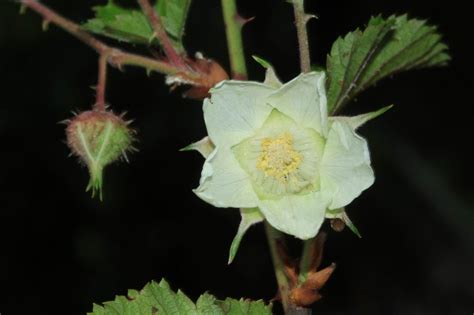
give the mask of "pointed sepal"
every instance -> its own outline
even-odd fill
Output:
[[[236,235],[233,240],[230,248],[229,255],[228,264],[231,264],[235,257],[242,239],[247,231],[251,226],[261,222],[265,219],[258,208],[250,208],[248,209],[240,209],[241,217],[241,221]]]
[[[212,142],[207,135],[206,137],[181,149],[179,150],[182,151],[190,151],[194,150],[199,152],[204,158],[207,158],[212,152],[215,148],[214,144]]]
[[[272,65],[267,61],[262,58],[255,55],[252,55],[253,59],[266,69],[266,73],[265,77],[264,84],[272,87],[277,88],[281,87],[283,85],[282,83],[277,76],[275,71]]]

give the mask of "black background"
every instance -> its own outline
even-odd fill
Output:
[[[179,153],[178,149],[206,135],[200,102],[182,99],[179,93],[169,93],[161,75],[153,74],[149,79],[141,69],[111,70],[107,97],[116,112],[126,111],[138,130],[140,151],[132,156],[130,164],[121,163],[108,168],[105,175],[105,200],[101,203],[83,191],[89,178],[86,169],[77,164],[64,143],[64,126],[56,123],[70,117],[70,110],[86,110],[94,102],[97,56],[92,50],[53,25],[48,32],[41,32],[41,19],[31,11],[23,16],[18,15],[18,4],[1,0],[0,11],[0,172],[0,314],[83,314],[91,309],[92,303],[113,299],[115,294],[125,294],[128,288],[141,288],[150,280],[165,277],[176,288],[181,288],[194,299],[206,289],[221,298],[227,296],[272,299],[276,286],[262,226],[253,227],[244,239],[235,262],[230,267],[226,265],[228,249],[239,222],[238,210],[213,208],[196,197],[190,190],[197,186],[203,161],[197,153]],[[333,41],[340,35],[366,23],[372,14],[408,13],[412,16],[427,18],[439,27],[451,49],[453,60],[448,68],[423,70],[400,74],[365,92],[345,110],[346,114],[368,112],[389,104],[396,104],[393,110],[364,127],[361,132],[369,141],[377,180],[373,186],[349,206],[348,211],[364,237],[360,240],[349,231],[329,232],[323,266],[336,261],[338,269],[322,292],[325,298],[315,305],[315,314],[472,314],[474,310],[474,211],[472,159],[473,133],[472,30],[470,12],[460,1],[445,2],[396,0],[365,1],[307,1],[309,11],[317,13],[320,18],[309,25],[313,62],[322,65]],[[247,55],[257,54],[271,61],[285,82],[298,74],[297,46],[291,6],[282,0],[251,1],[243,0],[238,3],[243,16],[257,18],[243,29]],[[219,1],[196,1],[192,7],[185,43],[191,54],[199,50],[228,67],[225,39]],[[85,21],[91,14],[90,7],[105,1],[77,1],[45,0],[46,4],[77,21]],[[263,69],[247,57],[251,79],[262,80]]]

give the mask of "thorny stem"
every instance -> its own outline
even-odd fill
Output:
[[[160,17],[155,10],[151,5],[149,0],[138,0],[138,2],[153,29],[156,36],[159,40],[161,44],[166,55],[172,64],[178,67],[178,68],[185,69],[186,67],[185,63],[182,57],[177,53],[172,44],[164,28]]]
[[[229,56],[231,65],[232,77],[235,79],[247,80],[247,70],[245,60],[242,38],[241,29],[244,23],[242,19],[238,14],[235,0],[221,0],[222,8],[226,31]]]
[[[98,73],[98,81],[96,89],[96,102],[94,108],[95,109],[100,111],[104,111],[106,110],[105,99],[105,95],[107,76],[107,64],[108,66],[107,58],[108,58],[106,54],[102,54],[99,58]]]
[[[86,32],[82,30],[81,26],[63,17],[36,0],[18,0],[23,6],[31,9],[43,17],[46,23],[54,23],[92,48],[101,55],[108,55],[107,62],[113,66],[120,68],[125,65],[137,66],[140,67],[145,68],[149,71],[154,71],[165,74],[173,75],[179,72],[184,74],[189,81],[198,81],[199,77],[199,74],[191,71],[186,71],[166,62],[135,54],[125,52],[121,50],[107,45]]]
[[[308,39],[307,30],[306,25],[308,21],[312,16],[305,13],[304,8],[304,0],[294,0],[292,1],[294,8],[295,22],[297,30],[298,41],[299,45],[300,63],[301,71],[304,73],[311,71],[310,54]]]

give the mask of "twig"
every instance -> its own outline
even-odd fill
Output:
[[[234,79],[247,80],[247,71],[242,40],[241,29],[245,22],[238,14],[236,6],[235,0],[222,0],[221,2],[226,30],[227,39],[229,55],[231,66],[232,76]]]
[[[105,99],[105,93],[107,77],[107,63],[108,65],[107,58],[108,58],[106,54],[102,54],[104,55],[100,55],[99,59],[98,72],[98,81],[96,89],[96,102],[94,108],[97,110],[101,111],[105,111],[106,110]]]
[[[304,10],[304,0],[294,0],[292,1],[294,8],[295,22],[296,26],[299,45],[300,62],[301,72],[311,72],[310,53],[308,39],[306,24],[314,16],[306,14]]]
[[[108,55],[107,62],[113,66],[120,68],[125,65],[137,66],[145,68],[149,71],[154,71],[165,74],[173,75],[179,73],[183,74],[189,82],[198,82],[200,74],[189,70],[184,70],[172,64],[147,57],[135,54],[125,52],[117,48],[111,47],[102,42],[83,30],[79,25],[63,17],[36,0],[18,0],[23,6],[31,9],[43,17],[47,23],[52,23],[60,27],[92,48],[101,55]]]
[[[177,53],[172,44],[164,28],[160,17],[150,3],[149,0],[138,0],[138,2],[153,29],[156,36],[159,40],[161,44],[166,55],[172,64],[182,69],[186,69],[186,65],[182,57]]]

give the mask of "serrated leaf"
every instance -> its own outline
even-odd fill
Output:
[[[240,209],[241,217],[241,221],[236,235],[233,240],[230,248],[229,255],[228,264],[231,264],[238,250],[241,241],[243,237],[249,228],[253,225],[263,221],[264,217],[258,208],[250,208],[246,209]]]
[[[427,25],[425,21],[414,19],[408,19],[406,15],[401,16],[392,16],[387,19],[383,19],[379,17],[372,18],[364,31],[358,30],[349,33],[343,38],[338,38],[333,45],[327,61],[327,67],[329,80],[328,89],[328,109],[332,114],[362,91],[382,79],[395,73],[412,69],[444,65],[451,59],[447,53],[447,46],[441,42],[441,35],[437,33],[436,27]]]
[[[220,304],[225,314],[230,315],[252,315],[271,314],[271,306],[265,304],[262,300],[256,301],[250,301],[242,299],[238,300],[228,298],[224,301],[220,302]]]
[[[97,6],[93,8],[95,12],[95,18],[89,20],[82,26],[85,30],[122,41],[132,43],[149,45],[150,44],[159,44],[159,42],[154,36],[154,32],[149,23],[147,18],[141,11],[137,10],[123,8],[117,5],[111,0],[104,6]],[[184,50],[182,44],[185,23],[191,0],[183,0],[171,1],[163,0],[158,2],[155,7],[163,22],[165,28],[175,49],[180,52]]]
[[[235,300],[229,298],[224,301],[219,301],[213,296],[207,293],[201,295],[195,305],[180,289],[176,294],[164,279],[158,283],[153,281],[148,284],[140,291],[130,290],[127,297],[121,296],[117,296],[114,301],[106,302],[103,305],[93,304],[93,311],[87,315],[176,315],[241,315],[245,314],[264,315],[271,314],[271,305],[267,305],[262,301],[257,301]],[[242,313],[241,310],[248,310],[248,313]]]
[[[130,43],[149,44],[151,39],[153,38],[153,31],[143,13],[136,10],[126,9],[114,4],[111,0],[104,6],[97,6],[92,9],[95,11],[95,18],[89,20],[84,24],[82,25],[84,29],[105,36]]]
[[[184,35],[185,25],[189,10],[192,0],[161,0],[157,2],[155,7],[159,15],[162,19],[165,26],[166,30],[177,42],[181,43],[183,35]]]

